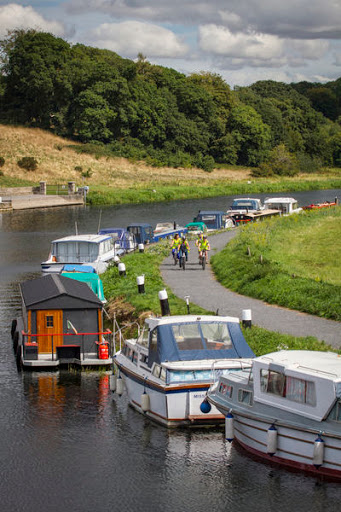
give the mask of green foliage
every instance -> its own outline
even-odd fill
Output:
[[[4,166],[5,164],[5,158],[4,157],[0,157],[0,168]]]
[[[37,160],[33,157],[24,157],[17,161],[18,166],[28,171],[34,171],[37,169],[38,165],[38,164]]]
[[[81,176],[85,178],[89,178],[93,175],[93,171],[90,169],[92,168],[88,168],[87,171],[85,171],[81,172]]]
[[[1,169],[0,171],[0,177],[3,177],[4,175],[3,171]]]
[[[337,279],[336,259],[335,255],[328,264],[334,277],[329,283],[313,274],[312,260],[317,250],[321,250],[326,261],[326,239],[322,238],[323,226],[319,232],[316,227],[318,222],[325,222],[327,218],[333,217],[335,226],[340,226],[341,208],[335,208],[330,210],[310,212],[283,218],[273,218],[261,223],[253,223],[242,229],[236,238],[229,243],[222,252],[212,258],[211,262],[218,279],[222,284],[240,293],[258,298],[265,301],[320,316],[337,320],[341,320],[341,288]],[[299,255],[292,259],[289,251],[291,247],[290,236],[301,242],[298,247]],[[333,235],[334,244],[333,248],[337,253],[340,235]],[[306,240],[298,237],[306,232],[308,233]],[[302,262],[301,267],[296,263],[299,258]],[[315,242],[308,246],[308,240]],[[320,234],[313,239],[315,232]],[[311,269],[310,274],[306,271]]]
[[[294,176],[298,174],[299,170],[299,166],[296,158],[291,155],[286,148],[284,144],[280,144],[271,151],[268,158],[265,162],[261,164],[257,170],[253,170],[252,175],[255,177],[267,177],[275,175],[280,176]]]

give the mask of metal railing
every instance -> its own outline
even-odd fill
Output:
[[[108,343],[109,347],[109,358],[114,352],[112,333],[109,329],[103,332],[94,332],[64,333],[42,334],[33,334],[22,331],[23,345],[23,355],[25,359],[25,347],[28,346],[36,345],[39,354],[39,339],[49,337],[51,338],[51,361],[55,361],[55,355],[57,347],[63,346],[64,347],[72,347],[72,345],[64,345],[64,343],[55,342],[56,337],[75,336],[80,337],[80,344],[76,345],[80,347],[80,352],[84,361],[85,357],[85,336],[95,336],[102,337],[102,340],[100,337],[100,342]],[[98,341],[93,341],[90,346],[91,350],[97,351],[96,345],[98,345]],[[103,338],[103,336],[109,336],[109,341]],[[50,352],[44,352],[44,354],[50,354]],[[32,337],[33,338],[38,341],[32,341]]]
[[[51,184],[50,185],[46,185],[46,194],[49,195],[69,195],[68,184],[54,184],[56,185]]]

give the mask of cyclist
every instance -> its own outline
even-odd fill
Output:
[[[188,253],[190,250],[189,244],[185,236],[183,238],[182,236],[181,242],[179,248],[179,253],[180,261],[184,253],[187,262],[188,260]]]
[[[174,259],[175,259],[175,257],[179,258],[179,249],[182,241],[178,233],[176,233],[171,243],[172,254]]]
[[[199,246],[203,239],[203,233],[198,233],[197,240],[195,242],[196,247],[197,245],[197,247],[199,251]]]
[[[206,258],[206,263],[207,261],[207,251],[211,250],[210,249],[210,245],[209,243],[206,235],[203,235],[202,241],[201,242],[198,247],[199,251],[199,259],[201,262],[201,258],[204,257]]]

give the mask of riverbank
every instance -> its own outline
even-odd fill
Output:
[[[186,276],[193,273],[190,266],[184,273],[170,262],[165,263],[165,259],[169,254],[169,246],[166,241],[161,243],[147,247],[145,253],[132,253],[124,257],[127,273],[125,277],[119,275],[117,267],[112,267],[102,275],[104,291],[109,303],[109,310],[115,311],[120,323],[142,322],[146,316],[150,314],[160,315],[161,311],[158,296],[159,290],[166,289],[168,293],[171,315],[188,314],[186,301],[181,298],[189,291],[180,284]],[[245,338],[255,353],[259,355],[283,348],[321,350],[336,350],[327,344],[318,340],[312,336],[294,336],[269,330],[253,325],[251,329],[244,329]],[[165,284],[160,271],[160,266],[165,267],[174,273],[171,282],[177,284],[184,292],[174,293],[171,286]],[[212,314],[212,312],[192,302],[189,305],[191,314]],[[139,294],[137,290],[136,277],[145,274],[145,294]],[[195,261],[195,281],[200,283],[202,277],[209,275],[209,270],[203,275]],[[193,250],[193,256],[190,254],[190,261],[197,257]],[[234,317],[233,312],[228,313]]]
[[[212,258],[212,267],[219,282],[227,288],[236,292],[268,302],[314,315],[339,321],[341,320],[341,273],[339,262],[341,231],[341,207],[336,207],[323,210],[306,212],[288,217],[270,219],[266,222],[249,224],[239,231],[238,235],[218,254]]]

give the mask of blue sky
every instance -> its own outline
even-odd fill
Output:
[[[0,39],[10,30],[18,28],[33,28],[50,32],[72,43],[79,43],[112,50],[124,57],[135,59],[140,51],[150,62],[173,68],[185,73],[208,71],[220,74],[230,86],[248,85],[257,81],[269,79],[291,83],[306,80],[312,82],[326,82],[341,77],[341,0],[203,0],[52,0],[8,3],[0,0]]]

